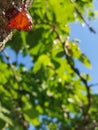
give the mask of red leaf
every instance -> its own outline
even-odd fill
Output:
[[[9,29],[15,29],[19,31],[23,30],[24,31],[30,31],[32,28],[32,19],[30,15],[27,10],[25,5],[22,5],[21,8],[14,8],[16,7],[12,8],[11,8],[7,10],[5,15],[7,18],[9,22],[8,23],[6,28]]]

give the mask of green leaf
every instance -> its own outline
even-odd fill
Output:
[[[82,53],[79,58],[79,59],[86,67],[91,68],[91,64],[88,58],[86,57],[88,56],[84,56],[86,55]]]
[[[10,125],[14,125],[13,124],[10,118],[5,115],[2,113],[0,113],[0,119],[1,119]]]

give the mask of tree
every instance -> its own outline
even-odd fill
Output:
[[[12,49],[16,55],[16,60],[12,63],[9,56],[4,49],[0,54],[0,129],[3,130],[7,128],[10,130],[27,130],[30,123],[37,129],[62,130],[87,130],[98,129],[97,108],[97,96],[92,93],[90,84],[88,86],[88,81],[90,80],[90,76],[87,74],[81,74],[78,68],[75,67],[75,58],[82,63],[87,67],[90,68],[91,66],[89,59],[82,53],[78,45],[78,40],[74,39],[70,41],[70,27],[69,23],[77,21],[81,23],[85,23],[88,27],[91,32],[95,33],[95,30],[89,24],[85,19],[84,12],[88,18],[94,18],[95,14],[93,10],[93,0],[55,0],[35,0],[32,4],[30,9],[30,13],[33,19],[33,27],[30,32],[18,31],[14,31],[12,38],[6,43],[6,47],[10,47],[11,51]],[[11,30],[7,30],[4,28],[8,22],[3,14],[0,16],[2,19],[1,23],[4,23],[2,28],[2,24],[0,24],[0,40],[2,44],[6,38],[11,32]],[[25,58],[28,54],[32,60],[33,64],[31,68],[26,68],[25,65],[17,63],[17,57],[21,51]],[[12,3],[14,2],[16,6],[21,6],[21,0],[2,1],[0,0],[0,13],[9,6],[13,6]]]

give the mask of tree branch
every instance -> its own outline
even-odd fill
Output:
[[[96,30],[88,23],[79,10],[75,4],[76,3],[72,1],[74,0],[70,0],[70,1],[73,5],[75,10],[82,20],[87,26],[91,32],[96,33]]]
[[[76,74],[80,79],[81,81],[85,86],[87,94],[87,97],[88,103],[86,108],[85,111],[83,109],[83,113],[82,124],[86,122],[88,118],[89,111],[91,104],[91,100],[90,87],[88,84],[87,80],[82,77],[78,69],[74,67],[74,66],[71,61],[71,57],[69,51],[68,53],[68,49],[69,35],[66,40],[67,41],[62,41],[62,40],[59,35],[57,31],[55,29],[55,32],[57,36],[57,37],[60,41],[63,46],[64,51],[66,56],[66,59],[68,63],[71,68]]]
[[[14,77],[19,86],[17,92],[18,92],[18,96],[17,100],[13,99],[13,101],[14,101],[16,105],[15,106],[15,111],[17,107],[22,108],[21,109],[21,111],[16,111],[17,114],[19,119],[20,124],[23,126],[24,130],[27,130],[28,128],[28,122],[25,120],[24,115],[22,111],[23,104],[22,99],[22,86],[20,85],[20,81],[18,76],[16,72],[16,70],[13,64],[12,63],[10,58],[6,51],[3,51],[4,55],[7,60],[10,67],[14,75]],[[18,105],[19,106],[17,106],[17,105]]]
[[[6,58],[11,69],[14,75],[15,80],[18,82],[19,80],[18,76],[17,76],[15,68],[11,61],[11,60],[9,56],[5,50],[3,51],[5,58]]]

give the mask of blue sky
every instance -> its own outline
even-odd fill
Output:
[[[86,54],[90,61],[91,61],[92,67],[91,69],[86,68],[85,66],[80,63],[80,65],[78,62],[77,66],[82,73],[86,73],[85,72],[91,75],[92,79],[91,78],[90,84],[98,83],[98,75],[97,77],[98,73],[98,17],[95,21],[91,21],[89,22],[91,26],[95,29],[97,33],[95,34],[91,33],[86,25],[84,27],[80,25],[82,24],[78,23],[74,23],[70,25],[71,27],[71,39],[77,38],[81,40],[80,41],[79,45],[82,52]],[[98,0],[95,0],[94,3],[95,8],[93,9],[98,10]],[[93,88],[93,92],[96,93],[98,93],[98,86],[94,86]]]

